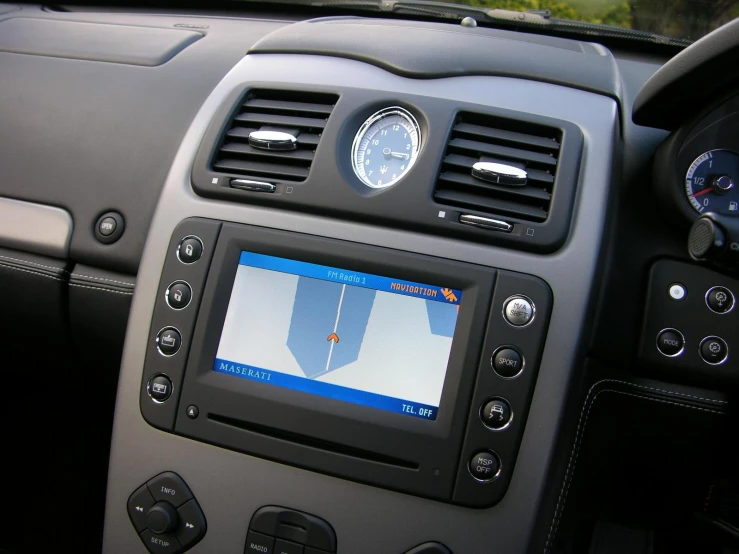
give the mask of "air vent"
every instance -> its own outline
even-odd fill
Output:
[[[338,98],[336,95],[293,91],[261,90],[251,90],[243,99],[220,142],[212,163],[212,170],[235,175],[251,177],[257,180],[273,180],[291,182],[301,182],[307,178],[323,130]]]
[[[562,134],[560,130],[521,122],[468,113],[458,115],[445,155],[434,195],[435,201],[441,204],[456,206],[480,212],[534,222],[542,222],[547,219],[554,186]]]

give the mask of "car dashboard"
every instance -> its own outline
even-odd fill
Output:
[[[157,13],[142,9],[49,8],[20,4],[0,9],[0,167],[0,281],[9,295],[2,319],[9,367],[25,367],[39,391],[31,411],[24,395],[6,394],[7,415],[22,422],[3,439],[14,454],[6,478],[24,508],[26,484],[42,471],[41,453],[69,458],[68,480],[53,471],[39,479],[74,507],[32,545],[8,538],[9,552],[41,551],[44,540],[81,541],[80,552],[402,553],[577,552],[575,536],[613,533],[612,520],[660,531],[700,515],[705,526],[733,525],[731,472],[716,461],[734,459],[729,409],[739,370],[735,264],[738,158],[736,81],[726,83],[696,109],[678,105],[665,54],[640,55],[581,40],[448,23],[354,16],[304,17],[287,13]],[[79,509],[95,513],[83,539],[70,539]],[[27,380],[11,370],[5,391],[23,390]],[[32,531],[30,523],[11,513],[15,528]]]

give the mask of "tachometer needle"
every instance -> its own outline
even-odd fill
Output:
[[[389,154],[393,157],[401,159],[405,159],[408,160],[410,156],[409,154],[396,152],[392,152]]]
[[[699,192],[692,195],[693,198],[698,197],[705,194],[709,193],[713,191],[713,187],[709,187],[709,188],[703,190]]]

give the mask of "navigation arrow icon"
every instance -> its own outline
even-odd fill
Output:
[[[334,341],[332,342],[337,343],[339,342],[339,338],[337,334],[336,333],[332,333],[332,334],[328,336],[327,341]]]

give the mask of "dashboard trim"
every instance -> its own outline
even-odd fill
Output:
[[[41,204],[0,197],[0,246],[58,258],[67,258],[73,227],[73,220],[68,211],[59,208]]]
[[[157,471],[173,470],[186,477],[208,517],[209,531],[201,547],[208,551],[233,551],[242,548],[250,514],[262,505],[283,504],[315,513],[332,522],[345,552],[360,553],[401,551],[434,538],[454,550],[474,554],[491,551],[526,552],[532,545],[537,517],[544,509],[558,427],[565,410],[567,389],[581,362],[593,315],[602,255],[603,234],[608,222],[608,205],[618,129],[618,103],[611,98],[557,85],[511,78],[475,76],[425,80],[408,79],[358,61],[318,56],[264,54],[244,57],[211,93],[186,134],[167,178],[147,241],[129,321],[118,392],[109,471],[104,553],[138,549],[139,539],[131,528],[124,508],[131,491]],[[301,470],[163,433],[149,426],[140,415],[138,401],[150,320],[157,297],[157,287],[172,231],[186,217],[204,217],[342,239],[536,275],[550,285],[555,297],[549,332],[525,431],[508,492],[499,504],[483,511],[453,506]],[[362,81],[393,95],[409,93],[488,105],[571,121],[583,131],[584,145],[571,232],[566,243],[555,254],[544,256],[477,243],[239,203],[202,199],[191,190],[190,175],[203,134],[224,101],[236,90],[250,82],[272,82],[285,86],[341,86]]]

